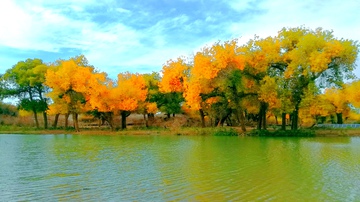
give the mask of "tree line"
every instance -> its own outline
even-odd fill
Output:
[[[226,122],[233,125],[237,124],[245,131],[245,120],[249,118],[256,120],[258,129],[266,129],[268,113],[282,119],[282,130],[286,129],[286,117],[291,116],[291,129],[297,130],[300,122],[308,119],[321,121],[325,116],[336,116],[338,124],[343,122],[343,115],[347,116],[355,108],[360,106],[360,95],[357,91],[360,81],[356,80],[353,72],[360,45],[356,41],[335,38],[331,32],[320,28],[313,30],[302,27],[284,28],[274,37],[260,38],[256,36],[245,44],[241,44],[235,39],[206,46],[193,55],[167,61],[160,72],[154,72],[150,74],[142,74],[126,72],[119,73],[116,80],[110,79],[105,72],[100,72],[88,62],[85,56],[81,55],[65,60],[61,59],[48,64],[39,59],[28,59],[17,63],[1,77],[1,97],[15,96],[19,98],[18,108],[33,112],[36,127],[39,127],[37,114],[42,113],[44,120],[44,128],[48,127],[47,114],[55,115],[54,127],[56,127],[59,114],[65,115],[66,119],[71,115],[74,121],[75,130],[79,131],[78,114],[89,113],[106,121],[112,129],[115,129],[114,116],[121,116],[121,126],[126,129],[126,117],[135,112],[143,114],[146,121],[158,111],[165,112],[168,116],[182,112],[199,116],[202,128],[209,124],[209,118],[213,126],[221,126]],[[344,83],[351,80],[354,82]]]

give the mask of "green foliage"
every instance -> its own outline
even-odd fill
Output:
[[[253,131],[249,131],[246,135],[248,136],[267,137],[313,137],[315,136],[315,132],[312,130],[277,130],[273,131],[263,130],[251,130]]]
[[[164,93],[159,92],[158,94],[154,95],[153,94],[153,99],[150,101],[154,102],[154,100],[157,104],[157,105],[161,112],[164,112],[168,114],[176,114],[181,113],[181,104],[184,100],[184,99],[181,93],[178,92]]]
[[[39,59],[28,59],[25,61],[21,61],[14,65],[13,68],[7,70],[5,75],[4,76],[5,79],[14,82],[22,88],[31,86],[32,87],[39,86],[43,85],[42,84],[45,80],[45,76],[44,76],[47,69],[47,66]]]
[[[16,107],[10,104],[7,104],[0,102],[0,115],[16,116],[18,115],[18,111],[17,111]]]
[[[221,129],[217,129],[213,134],[215,136],[237,136],[239,135],[237,131],[235,129],[231,128],[219,128]]]
[[[46,102],[43,100],[37,100],[23,99],[20,101],[19,108],[24,110],[26,111],[30,111],[35,110],[37,112],[42,112],[46,110],[47,110],[48,106]]]

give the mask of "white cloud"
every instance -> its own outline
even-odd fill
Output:
[[[123,8],[118,7],[120,8],[116,8],[116,11],[120,13],[131,13],[131,11]]]
[[[54,1],[39,0],[23,1],[0,0],[0,47],[9,47],[21,50],[39,50],[59,53],[64,49],[74,49],[75,54],[85,54],[91,63],[103,71],[110,72],[126,70],[137,71],[144,67],[153,67],[148,72],[158,69],[168,60],[184,55],[189,55],[199,50],[206,45],[210,45],[219,40],[227,40],[241,37],[240,41],[245,43],[256,34],[261,37],[273,36],[284,27],[295,27],[303,25],[313,29],[320,26],[328,30],[333,30],[336,37],[359,40],[360,27],[356,18],[360,5],[359,1],[349,1],[331,0],[327,1],[305,0],[300,1],[292,0],[274,0],[270,1],[244,0],[224,1],[234,10],[197,10],[187,13],[176,13],[179,9],[170,8],[166,12],[162,10],[154,10],[142,9],[140,4],[127,7],[111,0],[107,1],[85,0],[74,1],[70,0]],[[227,20],[224,16],[229,12],[236,12],[237,16],[230,15]],[[201,13],[203,18],[191,15],[195,13]],[[98,8],[105,8],[107,12],[95,10]],[[163,14],[171,12],[171,16]]]
[[[32,21],[31,16],[22,10],[22,9],[15,5],[13,1],[5,0],[0,2],[0,45],[8,46],[13,47],[21,47],[23,43],[28,44],[29,42],[23,37],[26,32],[29,36],[33,33],[27,33],[31,28]]]
[[[258,9],[262,10],[264,12],[252,16],[252,18],[246,21],[240,21],[232,24],[230,30],[235,34],[233,35],[239,34],[242,36],[242,40],[246,41],[254,36],[255,34],[261,37],[272,36],[276,35],[278,31],[285,27],[293,27],[304,26],[313,29],[321,27],[327,30],[334,30],[335,36],[351,39],[359,39],[359,33],[360,26],[356,26],[356,19],[354,19],[355,15],[360,7],[360,2],[356,1],[350,1],[345,3],[339,0],[325,1],[305,0],[301,1],[291,0],[291,1],[275,0],[271,1],[260,1],[256,4]]]
[[[250,4],[255,2],[252,0],[233,0],[228,2],[232,8],[238,11],[245,11],[253,6]]]

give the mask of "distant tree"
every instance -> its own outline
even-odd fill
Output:
[[[18,62],[12,68],[7,70],[3,77],[3,82],[7,83],[5,89],[2,85],[3,96],[8,97],[16,97],[20,99],[19,107],[22,109],[33,112],[36,125],[37,128],[39,128],[39,124],[37,115],[38,111],[43,113],[44,121],[44,128],[48,128],[47,119],[47,101],[44,95],[48,90],[44,84],[45,80],[45,73],[49,67],[39,59],[26,59],[28,60]]]
[[[117,82],[100,82],[98,81],[96,85],[87,91],[88,98],[88,102],[90,109],[94,110],[102,115],[104,119],[106,119],[112,129],[114,129],[113,118],[114,114],[120,113],[121,117],[121,125],[122,129],[126,129],[126,118],[134,111],[138,110],[139,104],[145,101],[147,96],[147,91],[145,81],[141,74],[134,74],[126,72],[124,73],[118,74],[118,78]]]
[[[292,93],[291,100],[294,106],[294,109],[292,115],[292,129],[297,130],[299,121],[298,116],[301,103],[305,92],[311,84],[317,82],[321,85],[342,85],[344,78],[352,78],[352,72],[355,67],[355,62],[358,52],[358,46],[355,41],[340,39],[336,39],[333,35],[331,31],[326,31],[319,28],[315,30],[311,30],[300,27],[299,28],[283,29],[279,32],[278,38],[279,38],[283,55],[283,60],[285,64],[284,78],[289,82],[289,87]]]
[[[89,99],[89,95],[92,91],[98,87],[98,80],[105,80],[105,73],[97,73],[92,66],[89,65],[86,58],[82,55],[75,57],[68,60],[61,60],[46,72],[46,80],[45,84],[51,88],[51,92],[47,94],[53,101],[53,105],[58,105],[55,107],[62,107],[62,109],[58,109],[58,112],[67,110],[68,112],[65,114],[72,114],[73,119],[76,132],[79,131],[78,114],[90,110],[88,103]]]
[[[16,106],[9,104],[5,104],[7,103],[0,102],[0,115],[15,116],[16,116],[18,115],[18,111],[16,107]]]

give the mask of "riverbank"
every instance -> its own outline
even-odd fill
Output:
[[[112,131],[109,129],[82,129],[79,133],[72,129],[39,129],[27,127],[18,127],[8,128],[0,127],[0,134],[44,134],[42,135],[51,134],[61,134],[84,135],[166,135],[170,136],[175,135],[195,136],[204,135],[224,135],[231,136],[241,135],[242,131],[238,128],[232,127],[224,128],[226,127],[220,128],[209,127],[205,128],[194,127],[174,128],[162,128],[158,127],[152,128],[130,128],[123,130]],[[248,131],[253,129],[252,128],[248,128]]]
[[[202,128],[196,127],[172,128],[131,128],[123,130],[113,131],[108,130],[110,129],[84,129],[78,132],[72,129],[38,129],[30,127],[0,127],[0,134],[37,134],[41,135],[52,134],[61,134],[84,135],[151,135],[174,136],[174,135],[181,136],[181,135],[188,136],[258,136],[301,136],[306,137],[313,136],[326,137],[349,136],[360,136],[360,128],[343,128],[339,129],[329,128],[319,128],[311,130],[300,130],[294,135],[287,135],[293,131],[275,131],[274,129],[270,129],[267,131],[261,132],[255,130],[254,128],[248,127],[245,133],[238,127],[223,127],[219,128],[215,127]]]

